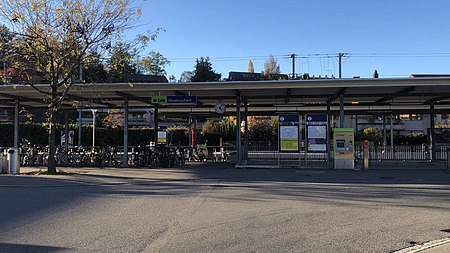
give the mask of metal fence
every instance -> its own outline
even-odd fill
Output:
[[[268,142],[250,142],[246,151],[244,148],[242,151],[242,155],[244,162],[248,167],[253,165],[258,166],[262,165],[284,167],[325,167],[329,166],[328,157],[327,153],[314,153],[310,152],[308,153],[303,142],[300,143],[300,152],[278,152],[278,143]]]
[[[369,145],[369,160],[386,161],[428,161],[432,160],[432,149],[427,145],[403,145],[385,146],[381,146]],[[434,156],[433,160],[440,161],[446,161],[447,159],[448,148],[450,148],[450,144],[442,144],[434,146]],[[364,159],[363,158],[363,145],[356,145],[355,150],[355,157],[360,160]]]
[[[328,159],[328,153],[308,153],[303,142],[300,145],[300,151],[294,153],[278,152],[278,143],[268,142],[250,142],[247,148],[243,147],[242,154],[243,164],[247,166],[256,166],[260,167],[264,166],[277,167],[322,168],[328,168],[333,167],[334,160],[332,155]],[[447,155],[450,144],[441,144],[434,147],[434,157],[432,160],[432,151],[428,145],[407,145],[381,146],[369,145],[369,160],[380,162],[427,162],[434,161],[438,162],[447,161]],[[355,156],[356,162],[363,160],[363,145],[358,143],[355,147]],[[235,150],[229,161],[235,162],[236,156]]]

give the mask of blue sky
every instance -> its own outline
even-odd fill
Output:
[[[141,3],[142,15],[140,23],[145,24],[129,35],[160,27],[167,30],[160,34],[157,40],[149,45],[149,50],[153,50],[161,53],[173,63],[165,70],[178,78],[184,70],[194,70],[195,58],[210,56],[214,69],[226,77],[229,71],[247,71],[248,59],[254,62],[256,72],[260,72],[269,55],[275,55],[283,73],[291,73],[291,60],[283,56],[294,53],[303,55],[349,53],[343,64],[343,77],[357,76],[370,77],[376,68],[382,77],[407,76],[412,73],[450,73],[450,1],[438,0],[380,0],[374,1],[364,0],[312,0],[246,1],[229,0],[225,1],[213,0],[148,0]],[[307,72],[313,75],[338,75],[337,57],[309,58],[297,59],[296,73]],[[410,57],[392,57],[392,54],[405,54]],[[427,53],[426,57],[418,57],[418,53]],[[429,53],[437,53],[436,57],[429,57]],[[378,57],[387,53],[390,57]]]

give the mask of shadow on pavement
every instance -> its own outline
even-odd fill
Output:
[[[10,229],[33,222],[36,217],[47,217],[53,210],[70,208],[81,201],[90,201],[94,198],[121,198],[171,196],[190,196],[201,192],[206,197],[225,202],[241,202],[250,201],[269,202],[278,199],[313,202],[336,206],[351,205],[356,207],[368,204],[431,209],[444,209],[450,211],[450,174],[443,170],[340,171],[330,170],[270,169],[236,169],[231,165],[222,163],[192,164],[181,168],[165,169],[149,168],[135,169],[106,169],[100,174],[85,174],[61,178],[55,178],[39,176],[0,176],[0,228],[0,237]],[[0,251],[7,247],[27,247],[34,247],[29,245],[12,245],[2,244]],[[36,252],[46,252],[37,245]]]
[[[69,250],[68,248],[56,247],[47,246],[35,245],[20,244],[6,243],[0,243],[0,252],[8,252],[15,253],[13,252],[21,253],[25,253],[29,252],[38,253],[59,252],[67,250]]]

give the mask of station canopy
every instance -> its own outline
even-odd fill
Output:
[[[210,82],[200,83],[118,83],[76,84],[71,87],[66,101],[62,105],[62,109],[99,108],[122,108],[124,104],[124,99],[128,98],[130,108],[146,108],[155,106],[150,98],[157,96],[196,96],[197,102],[190,104],[158,104],[159,112],[165,114],[190,114],[209,115],[214,114],[214,107],[216,103],[222,103],[226,105],[226,115],[234,115],[236,111],[236,99],[239,95],[242,99],[242,105],[247,104],[249,115],[273,115],[279,113],[305,113],[326,112],[329,104],[331,112],[339,111],[340,98],[342,94],[346,113],[362,114],[367,113],[429,113],[430,105],[434,105],[436,112],[448,112],[450,108],[450,78],[440,78],[360,79],[362,78],[347,79],[291,80],[281,81]],[[21,106],[36,108],[47,108],[46,95],[37,91],[29,85],[0,85],[0,108],[6,109],[14,107],[14,101],[19,98]],[[42,90],[48,85],[37,85]]]

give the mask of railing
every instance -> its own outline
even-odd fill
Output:
[[[332,167],[333,163],[333,155],[329,160],[328,153],[315,153],[307,152],[305,146],[301,143],[299,152],[292,153],[282,152],[278,152],[278,145],[270,142],[255,142],[249,143],[248,150],[242,149],[243,165],[262,165],[286,167],[324,167],[322,168]],[[450,144],[445,145],[441,144],[435,146],[433,153],[428,145],[408,145],[382,146],[377,146],[371,145],[369,148],[369,160],[382,162],[383,161],[417,162],[442,161],[447,161],[448,149],[450,148]],[[355,146],[355,157],[357,161],[363,161],[363,147],[359,144]]]
[[[447,160],[447,151],[450,146],[449,144],[443,144],[434,146],[434,157],[431,157],[433,153],[431,149],[428,145],[405,145],[385,146],[381,146],[369,145],[369,160],[388,161],[431,161],[429,160],[442,161]],[[363,160],[363,146],[358,144],[355,148],[355,158]]]
[[[250,142],[246,151],[243,147],[242,151],[243,163],[246,165],[253,165],[258,166],[263,165],[285,167],[329,167],[328,154],[326,153],[307,152],[306,148],[303,142],[300,143],[299,151],[295,152],[280,152],[278,149],[278,143],[268,142]]]

